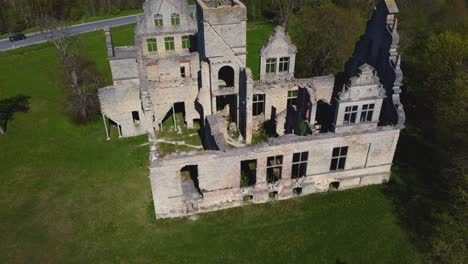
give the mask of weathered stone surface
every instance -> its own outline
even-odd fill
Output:
[[[150,181],[157,218],[185,216],[255,203],[261,203],[332,190],[340,190],[387,182],[400,131],[403,127],[405,116],[399,98],[402,75],[400,64],[396,15],[398,10],[393,0],[381,1],[366,29],[366,33],[357,44],[353,57],[346,66],[347,82],[339,84],[333,75],[302,79],[294,79],[296,48],[283,28],[277,26],[274,33],[261,51],[261,81],[253,81],[250,69],[246,68],[247,9],[239,0],[197,0],[196,9],[188,6],[185,0],[168,1],[148,0],[143,5],[145,17],[135,28],[135,46],[114,48],[110,31],[106,30],[106,43],[114,82],[112,86],[100,89],[99,96],[103,115],[117,124],[122,137],[147,133],[150,146]],[[204,151],[169,155],[163,158],[158,157],[155,131],[159,130],[163,119],[177,107],[182,108],[187,126],[192,127],[196,119],[203,125]],[[238,130],[247,144],[252,143],[253,133],[265,121],[278,136],[256,146],[242,146],[228,136]],[[188,166],[196,169],[196,177],[189,180],[180,173]],[[244,187],[246,174],[254,173],[252,185]],[[275,60],[274,70],[266,71],[269,58]],[[346,154],[336,156],[335,149],[347,147]],[[267,180],[268,175],[282,175],[278,180]],[[253,101],[263,96],[263,106]],[[134,120],[135,112],[140,120]],[[339,168],[337,159],[342,159]]]

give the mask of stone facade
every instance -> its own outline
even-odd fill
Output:
[[[294,77],[297,49],[283,28],[277,27],[260,53],[260,81],[253,81],[251,70],[246,67],[247,10],[243,3],[237,0],[210,1],[198,0],[196,7],[189,7],[185,0],[166,1],[148,0],[144,3],[145,18],[135,27],[135,46],[114,48],[110,32],[106,32],[109,59],[115,84],[98,91],[108,138],[107,125],[111,123],[119,126],[119,135],[123,137],[147,134],[150,142],[150,179],[157,218],[177,217],[253,203],[261,203],[332,190],[339,190],[387,182],[400,131],[404,126],[405,116],[399,98],[402,75],[398,53],[397,8],[394,1],[386,0],[379,4],[367,26],[366,32],[357,44],[353,57],[345,66],[346,77],[344,82],[332,75],[299,79]],[[196,120],[201,123],[205,151],[174,154],[162,158],[157,155],[156,133],[167,116],[177,111],[183,111],[186,125],[191,128]],[[269,138],[267,142],[251,145],[254,136],[261,127],[268,128]],[[240,131],[244,143],[235,145],[227,130],[233,127]]]

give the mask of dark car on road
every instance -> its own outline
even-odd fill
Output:
[[[17,33],[19,34],[14,34],[16,35],[12,36],[9,38],[10,42],[13,42],[23,40],[27,38],[25,35],[26,34],[21,33]]]

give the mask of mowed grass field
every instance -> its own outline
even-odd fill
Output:
[[[55,50],[47,43],[0,54],[0,99],[20,94],[31,96],[31,112],[17,114],[9,126],[8,134],[0,137],[0,262],[5,263],[240,263],[335,263],[339,260],[348,263],[420,263],[418,254],[397,222],[392,204],[384,194],[386,186],[377,186],[342,192],[312,195],[286,201],[250,206],[200,215],[197,220],[181,219],[155,221],[147,170],[148,148],[145,137],[106,141],[102,120],[83,126],[73,124],[63,115],[63,95]],[[82,44],[110,82],[103,32],[84,34]],[[249,38],[258,36],[249,31]]]

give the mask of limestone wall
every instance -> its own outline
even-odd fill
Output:
[[[302,194],[306,194],[328,190],[331,182],[340,181],[339,189],[343,189],[385,182],[389,179],[391,165],[399,135],[399,131],[386,126],[367,133],[342,135],[332,133],[313,136],[301,137],[290,135],[273,140],[260,146],[253,146],[224,151],[216,151],[167,157],[153,162],[150,167],[150,177],[156,210],[157,218],[183,216],[191,213],[211,211],[244,204],[243,199],[244,195],[253,195],[253,203],[267,202],[269,198],[269,193],[274,191],[278,192],[278,199],[285,199],[293,197],[293,188],[302,187]],[[187,165],[198,165],[198,175],[199,185],[204,198],[196,201],[186,201],[182,198],[180,169]],[[245,160],[257,160],[256,184],[251,187],[240,188],[241,164]],[[267,157],[283,155],[282,179],[274,183],[267,183],[266,175]],[[307,169],[306,177],[291,180],[293,153],[308,152]],[[333,148],[349,146],[345,169],[341,171],[330,171]],[[189,203],[191,208],[186,208]]]

